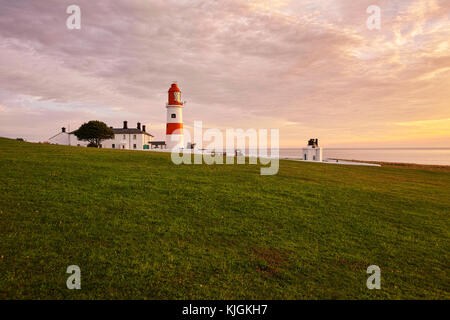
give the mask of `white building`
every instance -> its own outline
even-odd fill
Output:
[[[318,139],[310,139],[307,146],[303,148],[302,149],[302,159],[308,161],[322,161],[322,148],[318,146]]]
[[[153,140],[153,135],[146,132],[146,127],[144,124],[141,129],[141,124],[137,122],[137,128],[128,128],[127,121],[123,121],[123,128],[111,128],[114,133],[114,139],[103,140],[100,146],[102,148],[122,149],[139,150],[150,149],[151,143]],[[49,139],[49,143],[55,144],[77,146],[87,146],[89,142],[80,140],[75,136],[73,132],[68,133],[64,127],[62,131]]]
[[[101,147],[105,148],[120,149],[142,150],[149,149],[154,136],[146,132],[146,127],[144,124],[141,129],[141,125],[138,121],[136,128],[128,128],[127,121],[124,121],[123,128],[112,128],[114,132],[114,139],[110,139],[102,141]]]
[[[49,142],[53,144],[63,145],[73,145],[73,143],[71,144],[71,135],[67,132],[65,127],[63,127],[61,131],[57,134],[49,138],[48,141]],[[79,143],[83,143],[84,146],[88,145],[87,144],[87,142],[80,141],[82,142]]]

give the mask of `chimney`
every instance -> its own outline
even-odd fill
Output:
[[[64,127],[62,127],[62,131],[63,133],[66,132],[66,128]]]
[[[128,129],[127,125],[127,121],[123,121],[123,129]]]
[[[145,132],[146,132],[146,125],[143,125],[142,127],[142,131]]]
[[[137,129],[140,130],[141,128],[141,124],[139,121],[137,124]]]

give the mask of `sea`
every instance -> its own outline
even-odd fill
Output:
[[[323,148],[323,160],[332,159],[387,162],[432,165],[441,165],[450,166],[450,148]],[[302,159],[302,152],[301,148],[280,148],[278,157],[282,159]],[[261,152],[256,149],[250,149],[246,148],[244,152],[246,156],[258,155],[261,156]],[[265,156],[270,158],[274,156],[269,148],[264,152]],[[234,149],[226,151],[230,154],[234,154]]]
[[[450,148],[323,148],[323,158],[325,159],[332,158],[352,160],[389,162],[408,163],[434,165],[450,165]],[[280,148],[279,153],[280,158],[284,158],[301,159],[301,148]]]

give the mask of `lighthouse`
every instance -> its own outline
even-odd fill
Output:
[[[167,112],[166,139],[167,148],[171,150],[184,148],[183,123],[182,112],[183,108],[183,104],[181,101],[181,90],[178,88],[177,83],[172,83],[172,84],[168,92],[168,102],[166,106]]]

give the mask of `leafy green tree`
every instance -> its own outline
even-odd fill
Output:
[[[95,120],[96,121],[90,121],[81,125],[79,129],[74,132],[75,136],[80,140],[89,141],[89,146],[95,147],[99,147],[102,140],[110,139],[114,138],[114,131],[103,122]]]

